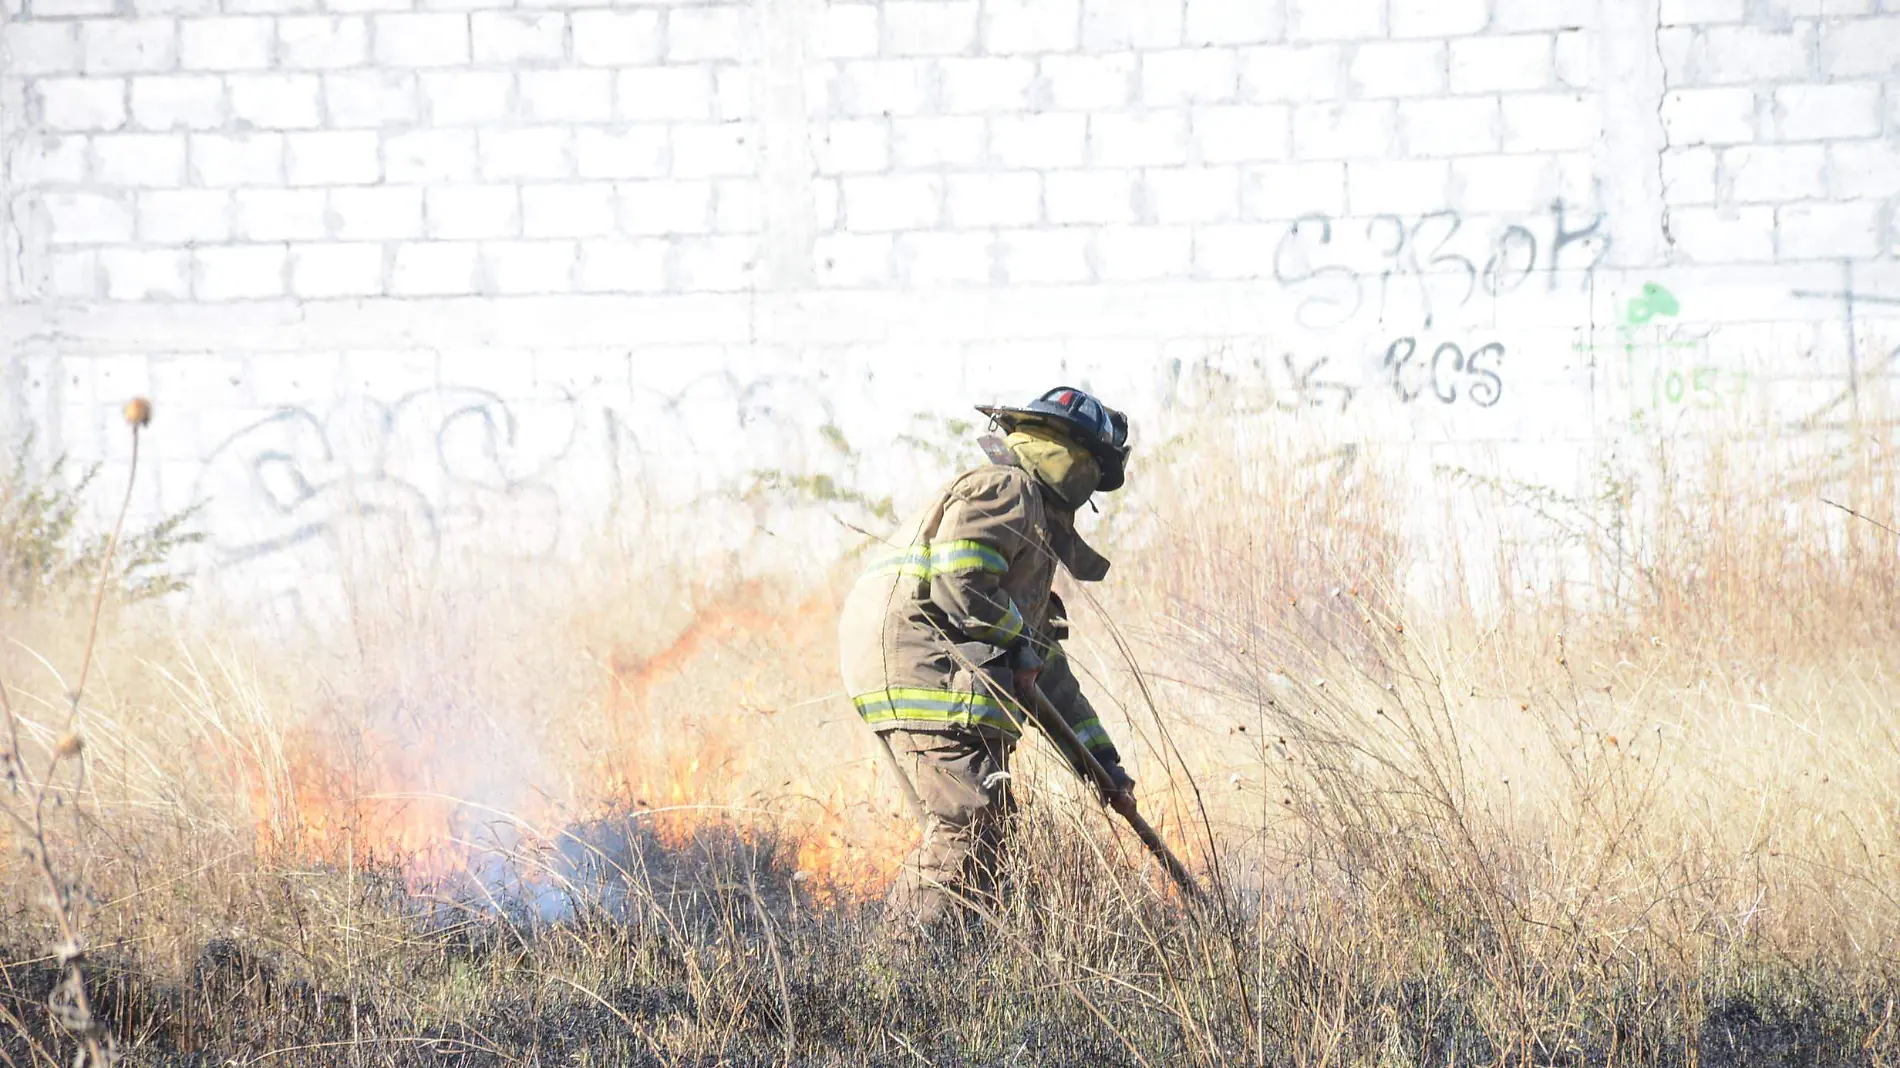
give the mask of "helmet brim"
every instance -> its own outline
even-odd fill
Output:
[[[1020,426],[1026,424],[1041,425],[1068,432],[1069,428],[1064,422],[1045,413],[1012,406],[986,406],[978,405],[977,410],[993,421],[1007,433],[1013,433]]]

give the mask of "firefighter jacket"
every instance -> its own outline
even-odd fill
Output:
[[[1074,533],[1072,513],[1050,506],[1033,475],[1015,466],[988,465],[960,474],[890,540],[873,552],[870,565],[846,600],[840,624],[842,672],[858,712],[874,729],[965,730],[1014,741],[1020,734],[1023,715],[1012,696],[1011,652],[1026,644],[1044,661],[1040,683],[1052,704],[1103,764],[1119,763],[1120,757],[1078,684],[1059,643],[1067,628],[1051,586],[1060,562],[1080,581],[1099,581],[1109,565]]]

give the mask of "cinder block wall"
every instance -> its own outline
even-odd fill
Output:
[[[4,141],[4,426],[50,452],[123,460],[107,404],[141,391],[158,401],[150,508],[207,500],[217,560],[241,571],[359,521],[342,502],[372,492],[433,537],[507,522],[532,549],[606,516],[619,523],[730,488],[762,469],[831,471],[901,495],[920,466],[874,462],[926,416],[1068,380],[1102,388],[1156,431],[1242,385],[1271,416],[1341,440],[1394,439],[1561,487],[1584,478],[1607,441],[1718,428],[1813,433],[1886,412],[1900,338],[1900,0],[755,0],[751,3],[437,0],[6,0],[0,131]]]

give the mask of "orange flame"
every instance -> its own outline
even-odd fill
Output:
[[[349,744],[335,735],[304,728],[287,735],[281,761],[270,774],[253,776],[250,791],[259,847],[264,852],[326,863],[401,869],[413,890],[434,886],[468,870],[469,856],[457,823],[457,802],[436,789],[427,759],[380,730],[366,730]]]
[[[622,642],[606,657],[611,677],[593,722],[607,733],[577,773],[573,808],[647,811],[660,841],[677,846],[712,824],[742,834],[774,832],[789,846],[805,892],[835,900],[856,900],[882,891],[917,833],[908,820],[892,814],[898,796],[866,737],[861,754],[834,752],[836,740],[810,735],[829,715],[831,730],[862,731],[842,701],[812,698],[796,716],[753,700],[758,691],[785,693],[794,673],[804,689],[833,686],[831,638],[835,602],[826,590],[775,613],[760,585],[751,582],[713,599],[655,653]],[[261,850],[321,863],[392,866],[401,869],[412,889],[435,889],[468,872],[474,859],[455,782],[439,778],[468,763],[453,747],[456,732],[445,722],[403,732],[343,726],[347,716],[317,716],[306,725],[242,761]]]
[[[769,771],[759,749],[778,755],[812,741],[795,735],[803,728],[780,720],[759,731],[759,718],[776,716],[778,710],[741,706],[734,716],[694,718],[687,752],[672,751],[658,769],[642,751],[639,735],[661,733],[654,705],[655,689],[700,659],[737,647],[758,647],[769,670],[785,670],[789,665],[821,663],[827,680],[835,657],[827,642],[836,605],[829,591],[814,594],[780,615],[761,611],[762,590],[750,582],[708,605],[661,651],[644,657],[618,646],[610,659],[614,682],[610,704],[615,765],[607,771],[608,793],[643,808],[655,800],[680,809],[656,814],[661,836],[683,838],[696,828],[756,808],[759,798],[738,790],[749,771]],[[830,768],[822,786],[800,772],[777,783],[780,789],[814,803],[782,817],[777,828],[795,842],[795,865],[808,889],[819,897],[857,900],[884,889],[916,832],[906,820],[883,818],[852,826],[846,810],[886,797],[890,784],[880,784],[874,767],[840,774]]]

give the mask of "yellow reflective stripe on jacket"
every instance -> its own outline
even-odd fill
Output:
[[[1006,573],[1008,569],[1007,561],[997,549],[983,542],[968,539],[936,543],[927,547],[935,574],[949,574],[967,570],[979,569],[998,575]]]
[[[918,722],[943,725],[969,725],[987,727],[1014,736],[1021,734],[1018,726],[997,701],[985,694],[923,688],[898,688],[894,687],[857,696],[852,699],[862,718],[872,726],[901,722]]]
[[[866,574],[881,575],[898,574],[914,578],[927,579],[972,570],[980,570],[999,575],[1007,571],[1007,563],[999,551],[985,543],[969,540],[956,540],[922,547],[879,559],[869,567]]]
[[[1020,637],[1025,627],[1025,621],[1019,609],[1012,602],[1001,620],[992,625],[973,620],[967,629],[972,637],[1000,646],[1008,646]]]
[[[1113,743],[1096,717],[1091,717],[1071,726],[1077,738],[1086,747],[1092,750],[1112,748]]]
[[[883,559],[873,563],[866,571],[866,575],[880,576],[893,574],[928,580],[931,576],[929,554],[908,554]]]

